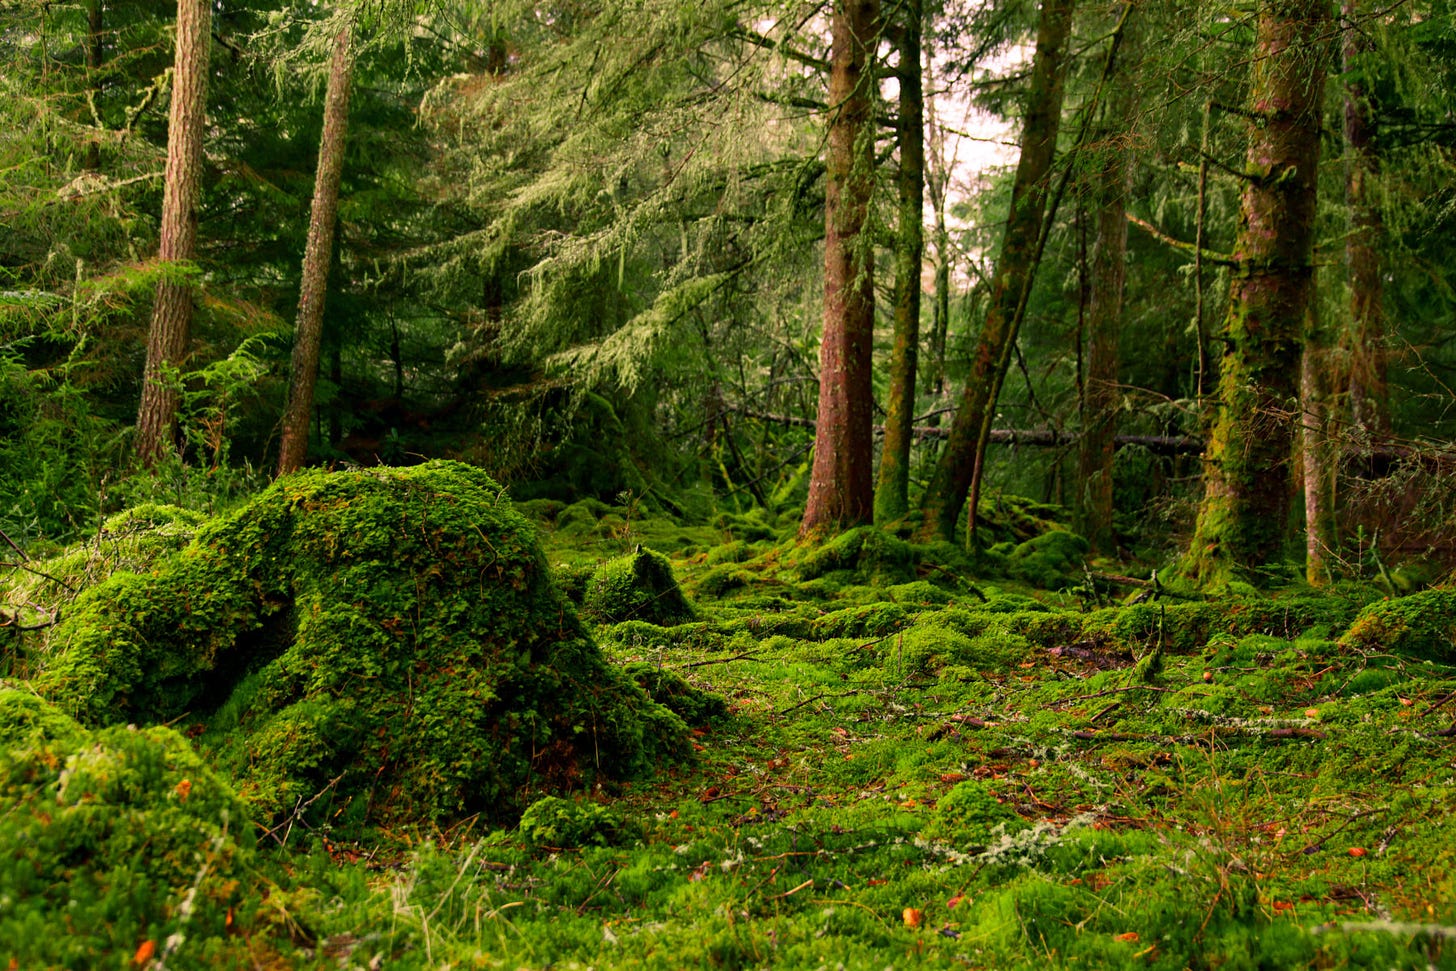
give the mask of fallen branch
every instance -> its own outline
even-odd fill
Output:
[[[728,657],[711,659],[669,666],[674,669],[682,670],[712,665],[728,663],[740,660],[761,660],[756,655],[762,654],[762,650],[755,650]]]

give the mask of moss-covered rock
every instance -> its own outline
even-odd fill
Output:
[[[683,595],[667,558],[649,549],[639,548],[636,552],[607,561],[596,569],[587,586],[583,604],[585,613],[594,620],[606,623],[618,623],[630,620],[638,620],[665,626],[675,625],[693,619],[694,612]]]
[[[656,701],[672,710],[690,726],[700,727],[727,714],[728,708],[726,701],[719,695],[699,689],[677,674],[658,665],[642,662],[634,662],[626,667],[627,674]]]
[[[1342,647],[1369,652],[1406,654],[1425,660],[1456,663],[1456,590],[1427,590],[1410,596],[1370,604],[1361,611],[1339,642]]]
[[[1086,540],[1079,535],[1062,529],[1053,529],[1016,546],[1009,558],[1010,568],[1015,576],[1036,587],[1047,589],[1059,589],[1079,579],[1082,573],[1084,560],[1090,548]]]
[[[242,938],[226,938],[228,918],[244,893],[243,874],[254,855],[249,812],[233,791],[198,756],[183,737],[171,729],[116,726],[92,732],[28,692],[0,686],[0,942],[0,957],[14,967],[93,967],[106,955],[119,967],[148,939],[159,950],[166,945],[198,967],[242,964]]]
[[[565,789],[599,772],[626,777],[688,750],[683,723],[606,662],[552,581],[532,528],[485,473],[459,463],[437,462],[415,467],[330,473],[310,471],[283,478],[238,512],[204,527],[190,546],[148,575],[119,574],[80,598],[55,633],[56,654],[37,681],[38,690],[87,723],[188,721],[215,763],[235,773],[243,796],[272,815],[318,796],[317,812],[337,823],[449,819],[477,812],[506,818],[525,788]]]

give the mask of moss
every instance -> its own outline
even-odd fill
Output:
[[[646,662],[636,662],[625,667],[626,673],[655,701],[674,712],[687,724],[694,727],[702,727],[728,713],[727,703],[721,696],[699,689],[674,672]]]
[[[1044,589],[1060,589],[1081,579],[1084,561],[1090,547],[1086,539],[1077,534],[1061,529],[1054,529],[1019,544],[1010,555],[1009,564],[1013,575],[1036,587]]]
[[[240,511],[207,525],[188,547],[147,576],[120,574],[81,597],[55,633],[58,652],[35,683],[41,692],[87,723],[190,721],[216,764],[237,774],[241,793],[268,814],[282,813],[315,796],[317,817],[364,823],[454,819],[476,812],[507,818],[525,786],[565,789],[605,771],[628,777],[687,751],[685,726],[607,664],[552,581],[531,527],[483,472],[457,463],[437,462],[406,469],[302,473],[281,479]]]
[[[908,622],[908,613],[899,604],[882,602],[867,606],[850,607],[827,614],[814,620],[811,626],[811,639],[822,641],[840,637],[863,638],[877,638],[885,636],[905,627]]]
[[[514,504],[517,511],[536,522],[544,524],[551,524],[555,523],[562,511],[568,508],[566,503],[555,499],[543,498],[524,501],[519,501]]]
[[[885,590],[885,595],[897,603],[917,605],[945,605],[964,599],[964,595],[959,595],[927,581],[920,580],[904,584],[893,585]]]
[[[946,840],[964,848],[984,848],[1004,835],[1011,834],[1027,829],[1028,825],[998,798],[998,793],[979,780],[966,780],[958,784],[938,801],[934,817],[927,825],[924,832],[928,836]]]
[[[1339,642],[1342,647],[1369,653],[1398,653],[1446,663],[1456,662],[1456,590],[1429,590],[1406,597],[1373,603],[1363,609]]]
[[[851,571],[882,582],[908,582],[915,579],[914,570],[915,555],[911,545],[885,530],[869,525],[847,531],[818,546],[807,548],[799,557],[797,565],[801,580],[821,578],[840,571]]]
[[[587,801],[570,801],[552,795],[532,803],[523,813],[519,827],[521,835],[527,842],[537,846],[555,849],[575,848],[592,845],[607,846],[613,843],[624,826],[622,819],[608,807],[599,803]]]
[[[30,694],[0,687],[0,881],[0,953],[15,967],[90,967],[103,955],[132,955],[145,939],[160,944],[176,934],[186,939],[190,956],[210,952],[220,964],[242,964],[243,942],[228,960],[227,923],[242,899],[254,855],[247,808],[176,732],[166,728],[113,727],[91,732]]]
[[[714,568],[701,575],[693,586],[699,595],[715,598],[721,597],[733,591],[751,586],[755,579],[755,575],[736,565],[726,564]]]
[[[598,622],[613,623],[636,620],[667,626],[693,619],[694,612],[682,594],[667,558],[651,550],[639,549],[633,553],[604,562],[594,572],[588,584],[583,603],[585,614]]]
[[[711,566],[717,566],[727,564],[741,563],[750,558],[752,554],[750,543],[741,540],[736,540],[710,549],[706,556],[706,562]]]

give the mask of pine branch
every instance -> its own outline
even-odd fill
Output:
[[[1232,255],[1200,248],[1195,245],[1171,236],[1151,223],[1136,216],[1130,210],[1126,215],[1127,220],[1140,228],[1157,240],[1177,250],[1198,256],[1205,262],[1226,266],[1237,266],[1241,264]]]

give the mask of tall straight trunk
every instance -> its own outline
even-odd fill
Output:
[[[158,259],[167,264],[189,261],[194,257],[197,232],[197,207],[200,197],[203,142],[210,40],[211,0],[178,0],[175,57],[169,120],[168,146]],[[193,296],[191,283],[165,279],[158,283],[148,337],[147,355],[135,439],[136,453],[145,466],[153,466],[172,446],[180,394],[168,372],[182,365],[189,343]]]
[[[1346,86],[1343,124],[1346,154],[1346,199],[1351,228],[1346,238],[1345,255],[1350,297],[1350,326],[1345,332],[1345,357],[1349,366],[1348,388],[1351,425],[1369,437],[1381,438],[1389,434],[1390,424],[1381,258],[1377,246],[1384,232],[1382,215],[1373,198],[1372,184],[1380,172],[1376,147],[1377,123],[1362,82],[1353,79]],[[1368,54],[1369,45],[1356,24],[1360,5],[1358,0],[1344,0],[1343,66],[1347,74],[1357,68],[1360,57]]]
[[[875,522],[884,524],[904,518],[908,508],[908,486],[920,335],[921,275],[924,253],[924,214],[925,154],[923,92],[920,57],[923,16],[921,0],[905,0],[899,47],[899,114],[897,119],[899,222],[895,251],[895,295],[892,356],[885,428],[874,507]]]
[[[861,238],[873,189],[874,79],[869,67],[878,33],[879,0],[837,0],[833,14],[829,98],[830,110],[826,157],[824,316],[814,458],[800,536],[808,537],[870,522],[873,497],[873,394],[871,381],[874,319],[873,250],[870,240]]]
[[[1132,169],[1132,139],[1136,101],[1137,78],[1124,68],[1112,77],[1113,88],[1099,140],[1100,164],[1092,176],[1091,194],[1095,211],[1095,238],[1092,249],[1086,323],[1086,371],[1082,403],[1083,427],[1078,443],[1078,525],[1096,553],[1109,554],[1116,550],[1113,528],[1113,483],[1115,442],[1117,431],[1119,342],[1124,292],[1127,239],[1126,201]],[[1136,30],[1130,25],[1131,7],[1122,22],[1123,65],[1136,56]]]
[[[1216,419],[1204,453],[1205,487],[1187,565],[1191,577],[1208,585],[1244,577],[1285,554],[1291,495],[1290,460],[1298,408],[1302,332],[1313,290],[1312,258],[1323,87],[1327,71],[1323,47],[1331,16],[1328,0],[1265,0],[1259,10],[1250,94],[1250,126],[1246,176],[1223,341]]]
[[[923,500],[922,536],[951,538],[979,461],[978,442],[997,389],[999,364],[1012,337],[1020,297],[1036,257],[1046,206],[1050,171],[1060,127],[1067,46],[1075,0],[1044,0],[1040,13],[1031,82],[1026,105],[1019,160],[1013,184],[1010,214],[992,277],[989,307],[972,359],[972,363],[949,436]]]
[[[948,189],[954,161],[945,157],[945,132],[937,120],[935,98],[925,98],[925,118],[930,150],[927,162],[925,183],[933,212],[934,224],[934,297],[932,305],[932,331],[930,341],[930,359],[926,384],[928,390],[938,396],[944,389],[945,354],[949,323],[951,274],[953,257],[946,211]],[[932,50],[927,46],[925,54],[925,73],[929,74],[934,59]]]
[[[1302,483],[1305,509],[1306,580],[1312,586],[1324,586],[1329,578],[1328,560],[1333,540],[1331,499],[1334,471],[1329,423],[1329,403],[1324,380],[1326,345],[1318,317],[1318,300],[1311,298],[1300,370]]]
[[[304,261],[294,344],[290,366],[289,393],[284,413],[278,470],[279,476],[300,468],[306,458],[318,369],[326,292],[333,247],[345,145],[352,76],[351,27],[345,26],[336,34],[325,98],[324,118]]]

